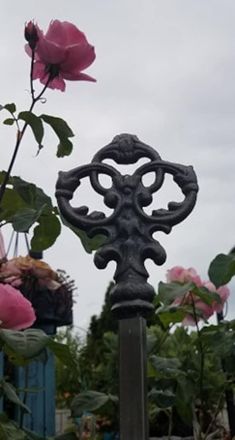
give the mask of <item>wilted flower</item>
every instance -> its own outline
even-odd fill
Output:
[[[33,71],[33,79],[39,79],[42,84],[47,84],[49,88],[54,89],[65,90],[65,80],[75,81],[77,80],[96,81],[95,79],[82,72],[94,61],[95,57],[94,47],[88,43],[85,35],[74,24],[67,22],[63,22],[55,20],[50,23],[47,33],[45,34],[35,25],[38,37],[38,40],[35,51],[35,61]],[[28,55],[32,56],[32,52],[30,42],[26,47],[26,51]]]
[[[35,259],[29,256],[24,257],[20,256],[8,261],[2,264],[0,268],[0,280],[6,283],[9,283],[15,287],[19,287],[27,277],[34,277],[38,280],[39,285],[44,286],[51,290],[56,290],[62,285],[57,281],[58,275],[51,268],[48,264],[43,261]]]
[[[8,329],[19,330],[24,329],[29,327],[33,324],[36,319],[35,313],[33,308],[31,302],[24,297],[20,291],[8,284],[0,284],[0,327]]]

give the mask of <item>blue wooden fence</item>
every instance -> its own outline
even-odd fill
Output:
[[[42,436],[50,436],[55,435],[55,375],[54,356],[52,353],[48,353],[48,358],[46,363],[38,362],[33,362],[26,368],[21,367],[16,369],[15,380],[16,387],[20,389],[26,389],[30,390],[26,394],[25,404],[30,408],[31,414],[25,413],[24,418],[23,426],[28,429],[33,431]],[[21,412],[17,409],[16,414],[16,420],[20,422]],[[21,392],[19,397],[23,398],[25,392]]]
[[[39,361],[30,363],[26,368],[20,367],[15,367],[12,379],[16,388],[20,390],[19,395],[22,401],[25,397],[24,403],[28,406],[31,411],[31,414],[24,413],[23,422],[23,427],[36,432],[38,435],[45,436],[51,436],[55,435],[55,396],[56,392],[55,375],[55,361],[53,353],[48,351],[48,354],[46,362],[41,362]],[[5,372],[6,361],[4,358],[4,354],[0,351],[0,378],[4,378]],[[48,325],[41,328],[48,334],[55,334],[56,330],[55,326]],[[16,407],[14,413],[14,419],[20,423],[22,415],[20,408]],[[4,412],[7,403],[5,398],[0,398],[0,412]],[[28,390],[25,394],[24,389]]]

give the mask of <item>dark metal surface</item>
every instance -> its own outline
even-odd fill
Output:
[[[148,440],[148,424],[147,409],[146,364],[146,326],[145,319],[141,317],[135,317],[128,319],[123,319],[119,321],[119,351],[120,361],[119,384],[120,403],[120,436],[121,440]]]
[[[151,236],[157,231],[170,232],[173,226],[179,223],[187,217],[195,205],[198,188],[196,176],[192,167],[163,161],[155,150],[139,141],[136,136],[124,134],[115,137],[109,145],[101,149],[94,157],[91,164],[79,167],[67,172],[60,172],[56,188],[56,195],[61,213],[66,220],[74,226],[86,232],[89,237],[93,237],[98,234],[104,234],[107,238],[106,242],[96,251],[94,262],[99,269],[104,269],[110,260],[116,260],[117,268],[114,277],[116,284],[111,294],[112,308],[118,318],[128,317],[139,315],[146,316],[153,308],[154,289],[147,283],[148,275],[143,262],[149,257],[158,265],[164,264],[166,257],[165,249]],[[104,204],[113,210],[112,215],[106,216],[102,211],[89,212],[89,208],[85,206],[75,208],[71,206],[70,202],[82,179],[89,176],[92,187],[98,193],[103,196]],[[170,174],[184,195],[183,202],[170,202],[167,209],[156,209],[152,211],[151,215],[147,215],[143,208],[151,204],[153,199],[152,194],[160,189],[164,181],[165,174]],[[142,158],[147,158],[148,162],[141,166],[131,175],[123,175],[113,167],[102,162],[110,158],[118,164],[133,164]],[[112,188],[106,188],[101,185],[99,178],[101,174],[110,176],[112,180]],[[153,171],[155,175],[154,182],[148,186],[143,185],[143,176]]]
[[[101,233],[108,238],[95,254],[94,262],[99,269],[104,269],[111,260],[116,261],[117,265],[114,279],[116,283],[111,293],[112,310],[119,320],[120,386],[120,440],[148,440],[146,374],[146,348],[145,317],[153,311],[154,288],[146,282],[149,275],[144,265],[145,259],[150,258],[158,265],[165,263],[166,253],[161,244],[152,237],[153,233],[157,231],[170,232],[173,226],[184,220],[190,213],[195,205],[198,188],[196,176],[192,167],[175,164],[161,160],[159,154],[152,148],[140,142],[136,136],[125,134],[115,137],[109,145],[101,149],[94,157],[91,164],[78,167],[70,171],[60,173],[56,188],[56,195],[61,214],[70,224],[86,232],[91,238]],[[94,190],[103,197],[104,204],[113,210],[111,215],[107,216],[101,211],[89,212],[87,205],[76,208],[71,206],[70,201],[79,185],[81,180],[88,176]],[[175,182],[182,191],[184,198],[182,202],[169,202],[167,209],[156,209],[149,215],[144,211],[144,207],[149,206],[152,202],[154,193],[160,189],[164,181],[165,174],[170,174]],[[147,158],[147,163],[138,167],[132,175],[127,174],[123,175],[116,169],[102,161],[110,159],[119,164],[134,164],[141,158]],[[112,185],[109,189],[102,186],[99,178],[101,174],[111,176]],[[150,172],[154,172],[154,182],[147,186],[143,182],[143,177]]]

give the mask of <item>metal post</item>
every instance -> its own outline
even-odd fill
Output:
[[[190,213],[195,205],[198,188],[196,176],[192,167],[167,162],[162,160],[156,150],[141,142],[133,135],[124,134],[115,137],[111,143],[97,152],[90,164],[79,167],[67,172],[61,172],[56,186],[56,195],[60,211],[63,216],[71,225],[86,232],[88,237],[92,238],[101,233],[106,238],[95,254],[94,262],[99,269],[104,269],[111,260],[116,261],[117,267],[114,275],[115,285],[111,292],[111,301],[113,314],[119,321],[120,379],[120,440],[148,440],[148,434],[146,368],[146,341],[145,318],[154,311],[153,302],[155,293],[153,287],[147,283],[148,273],[143,262],[150,257],[158,266],[165,262],[166,254],[160,243],[151,236],[157,231],[170,232],[173,226],[184,220]],[[83,178],[89,176],[91,185],[96,192],[103,196],[105,205],[112,209],[113,213],[108,217],[101,211],[89,212],[89,208],[85,206],[75,208],[70,205],[70,201]],[[180,187],[185,199],[180,203],[170,202],[167,209],[161,209],[153,210],[150,216],[142,209],[152,203],[152,194],[160,189],[164,181],[165,174],[172,174],[174,182]],[[131,175],[123,175],[115,168],[102,162],[106,159],[111,159],[118,164],[134,164],[141,158],[148,158],[147,162],[141,166]],[[112,180],[112,188],[104,188],[99,179],[100,173],[110,176]],[[154,182],[147,186],[143,184],[143,176],[152,171],[155,176]]]
[[[148,440],[148,434],[147,402],[146,365],[146,322],[144,318],[138,316],[133,318],[120,320],[119,325],[119,360],[120,406],[120,436],[122,440]]]

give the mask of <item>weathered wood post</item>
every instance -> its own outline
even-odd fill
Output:
[[[61,213],[70,224],[86,232],[91,238],[98,234],[102,234],[107,237],[103,244],[95,254],[94,263],[100,269],[104,269],[110,260],[115,260],[117,264],[114,279],[116,283],[111,293],[112,310],[119,322],[119,343],[120,407],[120,440],[148,440],[148,434],[146,367],[146,333],[145,320],[147,316],[153,312],[154,308],[152,303],[155,295],[153,287],[147,283],[148,275],[143,262],[148,258],[152,259],[157,265],[162,265],[166,259],[166,254],[160,243],[153,239],[152,234],[157,231],[170,232],[173,226],[184,220],[190,213],[195,205],[198,188],[196,176],[192,167],[163,161],[155,150],[139,141],[136,136],[123,134],[115,137],[111,143],[97,152],[90,164],[79,167],[67,172],[60,173],[56,188],[56,195]],[[74,208],[69,204],[75,191],[79,187],[81,179],[89,176],[91,185],[96,192],[103,196],[105,205],[114,210],[108,218],[101,210],[89,213],[89,209],[85,206]],[[161,209],[153,210],[151,215],[147,215],[143,209],[152,203],[152,194],[160,189],[164,181],[165,174],[171,174],[175,182],[180,188],[185,198],[181,203],[170,202],[167,209]],[[141,158],[147,158],[148,162],[141,166],[131,175],[123,175],[113,167],[102,162],[107,159],[111,159],[118,164],[134,164]],[[102,186],[99,179],[100,174],[111,176],[112,186],[108,189]],[[155,176],[154,182],[148,186],[143,185],[143,176],[152,171]]]

